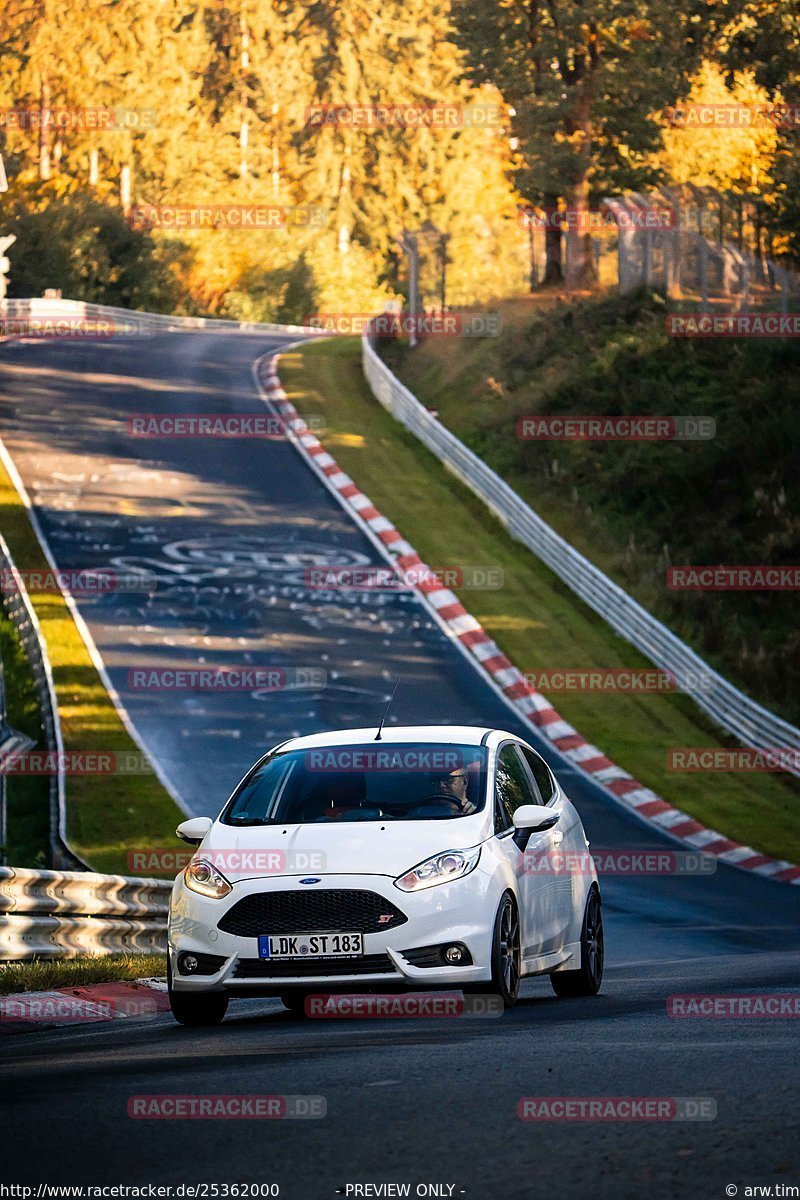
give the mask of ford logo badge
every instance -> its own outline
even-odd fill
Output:
[[[303,885],[309,885],[314,884],[321,881],[319,877],[308,877],[300,880],[299,883]]]

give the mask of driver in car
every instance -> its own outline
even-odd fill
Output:
[[[475,805],[467,798],[469,775],[466,767],[460,767],[447,774],[435,776],[434,780],[436,784],[438,794],[444,799],[450,800],[453,804],[454,810],[454,815],[469,815],[477,811]]]

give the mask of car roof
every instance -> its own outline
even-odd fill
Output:
[[[416,725],[383,727],[380,741],[387,744],[412,742],[431,743],[449,743],[480,746],[488,734],[499,733],[516,740],[515,735],[491,728],[459,725]],[[362,745],[375,742],[377,725],[364,728],[336,730],[295,738],[281,744],[281,750],[289,750],[348,745]]]

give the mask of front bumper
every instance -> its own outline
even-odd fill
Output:
[[[443,989],[488,981],[491,976],[491,941],[497,903],[491,879],[478,868],[463,878],[416,893],[401,892],[389,877],[377,875],[327,875],[314,891],[333,889],[368,891],[385,898],[408,919],[389,929],[364,933],[364,959],[334,959],[329,968],[312,960],[259,960],[258,938],[228,933],[218,927],[223,917],[246,896],[259,892],[308,892],[297,877],[277,876],[239,881],[224,900],[209,899],[187,889],[180,874],[173,889],[168,934],[173,990],[184,992],[225,992],[231,995],[275,995],[294,988],[343,992],[368,989],[376,991]],[[472,958],[471,966],[414,966],[402,952],[440,943],[463,943]],[[224,963],[213,974],[180,974],[177,956],[184,952],[222,957]]]

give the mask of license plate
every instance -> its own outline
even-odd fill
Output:
[[[305,959],[341,957],[355,957],[363,955],[363,933],[340,933],[336,934],[272,935],[259,935],[259,958],[276,959]]]

